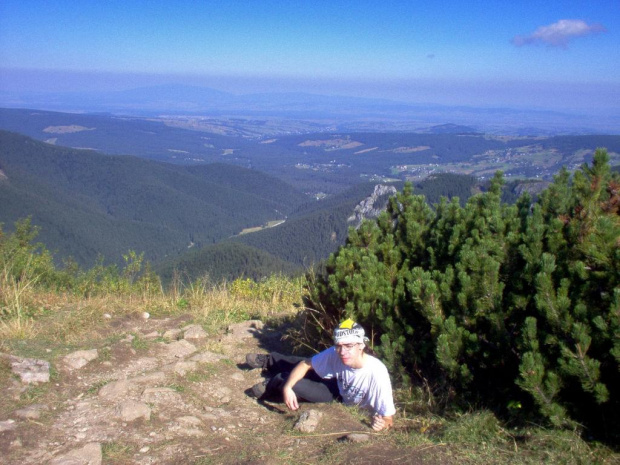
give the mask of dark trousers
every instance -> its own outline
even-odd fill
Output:
[[[299,400],[316,403],[329,402],[341,399],[338,388],[336,379],[323,379],[314,372],[314,370],[310,370],[303,379],[300,380],[292,387]],[[287,380],[290,373],[297,364],[307,358],[280,354],[276,352],[270,352],[266,369],[271,378],[266,388],[265,398],[282,398],[282,389]]]

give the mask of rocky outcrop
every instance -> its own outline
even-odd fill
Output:
[[[7,354],[0,354],[0,357],[7,359],[11,367],[11,371],[19,377],[22,383],[27,384],[32,384],[45,383],[49,382],[50,376],[50,365],[48,361],[42,360],[19,357]]]
[[[529,181],[525,182],[522,182],[516,185],[513,189],[516,195],[521,196],[524,192],[528,192],[532,196],[536,196],[546,189],[551,185],[551,182],[545,181]]]
[[[376,185],[373,192],[370,196],[363,200],[355,207],[353,215],[349,217],[347,221],[356,228],[360,226],[363,220],[368,219],[374,219],[378,217],[381,212],[385,210],[389,196],[395,195],[397,191],[395,187],[384,185]]]

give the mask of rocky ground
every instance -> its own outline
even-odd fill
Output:
[[[263,325],[260,321],[251,321],[231,326],[223,334],[207,334],[199,325],[192,325],[184,318],[154,319],[127,318],[109,322],[116,336],[100,347],[88,347],[52,357],[48,360],[3,354],[0,372],[1,405],[0,416],[0,463],[69,465],[86,464],[194,464],[367,463],[444,463],[449,457],[445,449],[437,445],[416,446],[407,442],[407,434],[396,432],[374,433],[365,414],[339,404],[303,405],[299,412],[289,412],[283,404],[259,401],[250,395],[250,387],[263,379],[261,369],[252,369],[245,364],[245,353],[283,349],[280,333]]]

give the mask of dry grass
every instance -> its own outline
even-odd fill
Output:
[[[116,292],[107,292],[85,298],[68,293],[56,293],[39,290],[33,285],[30,293],[22,293],[20,303],[26,311],[7,313],[0,321],[0,341],[43,339],[56,343],[75,344],[85,341],[95,341],[110,335],[106,322],[108,314],[111,318],[128,317],[139,317],[146,312],[154,316],[172,316],[186,314],[196,321],[213,330],[218,330],[230,324],[252,318],[265,319],[278,315],[295,313],[301,302],[303,287],[300,283],[280,278],[274,278],[263,283],[256,283],[246,280],[213,284],[207,278],[185,285],[179,285],[165,293],[161,288],[147,293],[139,291],[122,293]]]

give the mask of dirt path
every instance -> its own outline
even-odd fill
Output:
[[[299,412],[289,412],[283,404],[260,402],[249,395],[250,387],[262,380],[261,371],[245,365],[245,353],[281,349],[281,334],[255,320],[230,327],[226,334],[208,335],[198,326],[188,325],[183,319],[135,320],[120,321],[122,336],[106,346],[95,349],[87,347],[51,361],[51,379],[47,383],[27,384],[9,370],[19,362],[18,358],[5,359],[0,386],[1,394],[14,407],[0,413],[0,463],[5,464],[183,464],[384,463],[445,463],[446,453],[440,447],[416,446],[406,443],[406,435],[395,432],[376,434],[372,432],[364,415],[338,404],[314,405],[304,404]],[[295,427],[301,415],[313,409],[322,416],[314,432],[300,432]],[[360,437],[350,433],[364,433]]]

